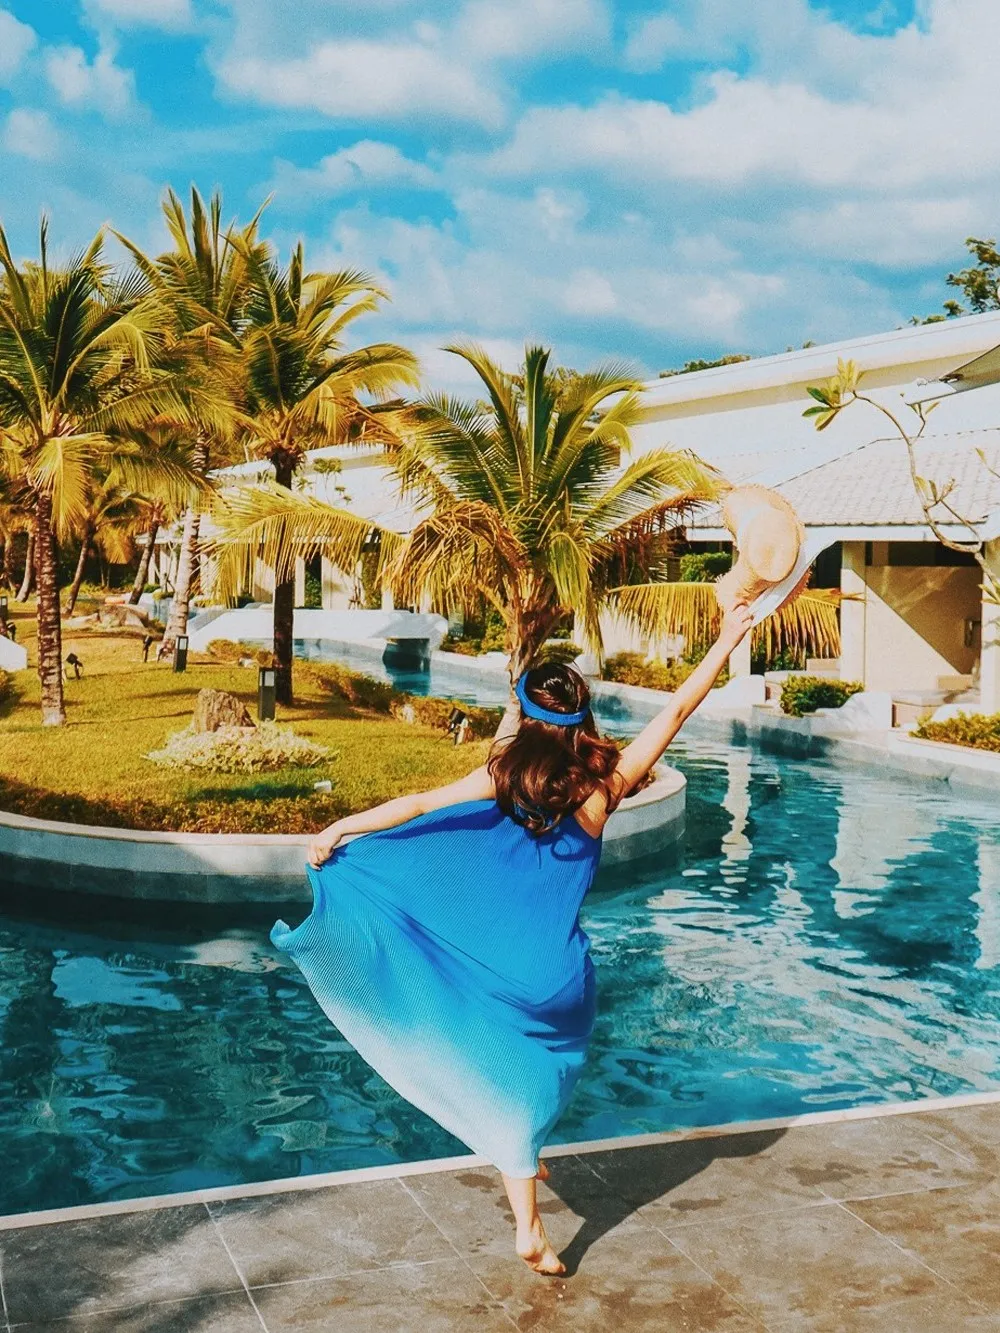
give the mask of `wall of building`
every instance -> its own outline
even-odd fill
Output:
[[[964,566],[952,567],[893,566],[882,564],[868,567],[865,572],[867,588],[864,611],[865,685],[871,690],[930,690],[937,687],[939,677],[971,673],[978,658],[978,634],[972,645],[965,645],[965,621],[981,619],[981,600],[978,568]]]

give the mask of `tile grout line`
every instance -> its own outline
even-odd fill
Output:
[[[974,1159],[959,1151],[943,1140],[936,1137],[918,1125],[917,1130],[918,1134],[948,1151],[954,1155],[961,1161],[968,1165],[978,1169],[982,1169],[982,1164]]]
[[[255,1300],[224,1236],[221,1229],[207,1204],[203,1204],[205,1211],[211,1222],[214,1232],[225,1251],[247,1297],[258,1319],[264,1333],[270,1333]]]
[[[935,1269],[932,1265],[924,1260],[917,1252],[899,1244],[889,1235],[879,1230],[845,1204],[838,1201],[838,1205],[850,1216],[858,1221],[877,1236],[886,1241],[904,1255],[915,1262],[932,1274],[935,1278],[949,1287],[965,1299],[984,1310],[988,1310],[985,1305]]]
[[[727,1289],[715,1276],[692,1256],[683,1250],[670,1236],[654,1223],[653,1227],[679,1255],[705,1275],[713,1287],[717,1287],[731,1301],[750,1318],[755,1320],[764,1330],[769,1330],[769,1326],[763,1317],[747,1307],[738,1297]]]
[[[475,1271],[455,1244],[439,1225],[434,1217],[424,1206],[422,1202],[406,1184],[405,1179],[399,1178],[399,1183],[404,1192],[410,1197],[424,1215],[431,1223],[453,1251],[460,1262],[487,1294],[492,1302],[497,1304],[503,1316],[512,1327],[518,1328],[517,1324],[507,1310],[505,1305],[490,1289],[480,1276]]]

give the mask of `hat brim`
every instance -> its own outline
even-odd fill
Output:
[[[750,605],[751,623],[755,626],[768,617],[778,611],[807,572],[815,559],[832,542],[828,536],[820,532],[807,530],[805,539],[800,548],[798,558],[792,570],[781,582],[770,587],[760,594]]]

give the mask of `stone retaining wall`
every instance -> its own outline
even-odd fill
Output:
[[[211,903],[265,902],[275,903],[312,901],[302,866],[309,839],[306,835],[196,834],[113,829],[42,820],[0,812],[0,882],[27,887],[42,893],[60,891],[142,900]],[[618,863],[670,847],[683,833],[686,781],[678,771],[662,765],[654,784],[621,804],[606,828],[604,860]]]

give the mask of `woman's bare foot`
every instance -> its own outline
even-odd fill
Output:
[[[544,1161],[539,1160],[538,1165],[538,1170],[535,1178],[542,1181],[547,1181],[550,1176],[550,1171]]]
[[[517,1230],[515,1247],[518,1255],[533,1271],[543,1275],[556,1276],[566,1273],[566,1269],[548,1240],[540,1219],[536,1219],[531,1228],[523,1232]]]

